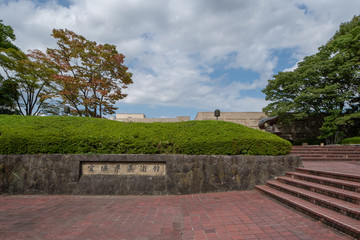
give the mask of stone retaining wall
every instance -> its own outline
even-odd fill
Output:
[[[302,164],[300,158],[294,155],[278,156],[232,156],[178,155],[119,155],[107,154],[99,155],[95,154],[69,155],[56,154],[52,155],[0,155],[0,194],[77,194],[100,195],[164,194],[184,194],[253,189],[255,185],[263,184],[268,180],[278,176],[284,175],[286,171],[291,171]]]

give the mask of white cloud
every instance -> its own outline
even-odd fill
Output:
[[[43,6],[27,0],[10,1],[0,4],[0,15],[5,23],[13,27],[17,37],[16,44],[24,50],[38,48],[43,50],[55,46],[55,42],[50,36],[52,28],[67,28],[90,39],[98,42],[116,44],[119,51],[126,55],[125,64],[131,64],[134,83],[127,91],[129,95],[124,101],[130,103],[136,103],[171,106],[207,108],[212,109],[220,103],[224,109],[240,111],[259,110],[266,105],[265,100],[247,95],[240,95],[239,91],[259,89],[263,88],[274,73],[278,57],[273,55],[273,49],[297,49],[292,54],[298,60],[313,53],[333,35],[341,22],[350,21],[360,7],[359,0],[316,0],[240,0],[181,0],[121,0],[117,1],[109,0],[73,0],[69,8],[57,5],[55,1],[50,1]],[[211,79],[209,75],[218,63],[223,65],[224,69],[243,69],[258,73],[260,77],[256,79],[248,79],[244,82],[234,78],[231,83],[224,83],[221,78]]]

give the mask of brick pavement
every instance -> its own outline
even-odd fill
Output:
[[[360,175],[360,161],[303,161],[303,166],[306,168],[328,171],[340,172],[353,174]]]
[[[321,239],[331,240],[350,238],[328,227],[274,201],[256,191],[237,192],[213,193],[176,196],[62,196],[41,195],[0,196],[0,239],[127,239],[131,240],[192,239],[219,239],[223,240],[232,239],[260,239],[264,240]]]

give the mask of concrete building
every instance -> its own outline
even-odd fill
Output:
[[[261,119],[267,117],[267,115],[261,112],[222,112],[218,120],[232,122],[256,129],[259,129],[258,124]],[[109,119],[118,121],[127,122],[143,122],[147,123],[158,122],[173,122],[190,121],[190,116],[178,116],[175,118],[146,118],[145,114],[135,114],[121,113]],[[216,117],[214,116],[214,112],[198,112],[194,120],[216,120]]]
[[[145,114],[126,114],[122,113],[120,114],[116,114],[116,118],[114,120],[118,121],[127,122],[142,122],[146,123],[161,122],[173,122],[190,121],[190,116],[178,116],[175,118],[146,118]]]
[[[123,113],[119,113],[121,114],[116,114],[116,120],[119,119],[144,119],[146,118],[145,114],[133,114]]]
[[[260,112],[221,112],[219,118],[218,116],[218,120],[231,122],[244,125],[245,126],[256,129],[259,129],[258,124],[260,120],[267,117],[268,116],[264,113]],[[195,118],[195,120],[216,120],[216,117],[214,116],[214,112],[198,112]]]
[[[308,119],[305,121],[294,121],[290,124],[282,125],[278,123],[276,126],[282,133],[281,137],[288,140],[293,141],[301,139],[314,138],[320,135],[319,128],[321,126],[316,125],[314,120]],[[217,120],[231,122],[239,124],[255,129],[259,129],[258,125],[260,120],[264,118],[268,117],[265,113],[259,112],[221,112]],[[128,114],[123,113],[119,114],[116,114],[116,117],[112,117],[108,119],[115,120],[125,122],[142,122],[146,123],[161,122],[173,122],[190,121],[190,116],[179,116],[175,118],[146,118],[145,114]],[[216,120],[216,117],[214,116],[214,112],[198,112],[194,120]],[[271,132],[271,127],[268,126],[265,131]]]

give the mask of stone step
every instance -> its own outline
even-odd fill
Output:
[[[360,150],[360,146],[351,148],[343,147],[345,146],[333,147],[323,147],[319,146],[311,147],[300,147],[292,146],[292,151],[302,151],[300,152],[307,151],[322,151],[327,152],[325,151],[334,152],[341,152],[345,151],[352,152],[359,152]]]
[[[300,154],[321,155],[353,155],[357,156],[360,152],[360,151],[345,151],[347,150],[339,151],[310,151],[312,150],[297,151],[291,150],[290,153],[293,154]]]
[[[328,146],[315,146],[309,145],[311,146],[293,146],[290,154],[300,156],[303,161],[360,161],[360,146],[333,146],[334,145]]]
[[[320,176],[316,176],[314,175],[296,172],[287,172],[286,175],[292,178],[299,179],[303,180],[317,183],[329,186],[337,187],[338,188],[356,192],[359,193],[360,191],[360,183],[356,182],[349,181]]]
[[[360,145],[329,145],[325,146],[313,145],[310,145],[306,146],[292,146],[292,149],[298,150],[307,149],[312,149],[329,150],[344,150],[344,149],[348,150],[359,151],[360,149]]]
[[[345,190],[338,188],[324,185],[307,181],[296,179],[287,176],[285,177],[278,177],[277,180],[283,183],[284,183],[301,188],[332,197],[346,201],[356,204],[360,204],[360,193],[358,193],[351,191]]]
[[[271,187],[281,191],[301,198],[310,202],[327,208],[340,213],[358,220],[360,220],[360,205],[352,203],[340,200],[324,195],[307,190],[299,188],[286,184],[282,183],[278,181],[268,181],[267,184]]]
[[[350,157],[359,158],[360,160],[360,153],[355,152],[353,153],[346,152],[342,153],[324,152],[302,152],[304,153],[296,152],[291,152],[292,155],[300,155],[304,157],[322,157],[326,156],[331,157]]]
[[[317,176],[328,177],[337,179],[348,180],[346,181],[360,182],[360,174],[358,175],[348,173],[344,173],[328,171],[312,169],[308,168],[303,168],[299,167],[295,170],[299,172],[315,175]]]
[[[322,149],[320,148],[316,149],[308,148],[300,149],[296,149],[292,148],[291,152],[298,153],[327,153],[342,154],[344,153],[355,154],[360,152],[360,148],[355,150],[353,149]]]
[[[341,158],[333,158],[325,157],[321,158],[311,157],[302,157],[300,154],[299,156],[301,157],[302,161],[320,161],[318,162],[323,161],[359,161],[360,159],[358,158],[345,157]]]
[[[336,147],[318,146],[292,146],[292,151],[335,151],[333,152],[342,151],[356,152],[360,151],[360,146],[352,147],[340,146]]]
[[[316,148],[312,148],[296,149],[292,148],[291,152],[302,153],[307,153],[305,152],[314,153],[339,153],[337,154],[344,153],[358,153],[360,152],[360,148],[358,149],[328,149]]]
[[[323,207],[317,205],[307,201],[291,195],[272,188],[266,185],[256,186],[256,189],[281,202],[318,220],[355,238],[356,239],[360,239],[360,221]]]
[[[358,154],[351,155],[347,154],[336,155],[332,154],[292,154],[291,152],[291,155],[295,155],[299,156],[303,158],[312,158],[316,159],[319,158],[338,159],[345,159],[349,161],[356,161],[360,160],[360,153]]]

